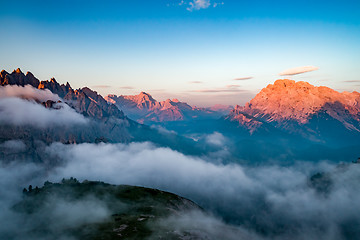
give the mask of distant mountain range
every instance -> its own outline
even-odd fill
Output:
[[[206,119],[217,119],[224,115],[228,114],[228,112],[234,108],[232,106],[216,105],[212,107],[206,108],[193,107],[184,102],[181,102],[177,99],[168,99],[160,102],[154,99],[149,93],[142,92],[137,95],[120,95],[122,96],[109,95],[104,98],[110,103],[113,103],[127,115],[131,118],[141,123],[147,123],[177,121],[188,121]]]
[[[327,87],[317,87],[305,82],[297,82],[285,79],[276,81],[260,91],[253,99],[244,106],[235,107],[218,105],[210,108],[203,108],[193,107],[176,99],[161,101],[155,100],[150,94],[143,92],[133,96],[123,96],[109,95],[104,98],[96,92],[87,87],[79,89],[73,89],[69,83],[60,84],[53,78],[46,81],[40,81],[30,72],[23,74],[19,68],[10,73],[3,70],[0,74],[0,86],[14,85],[19,86],[31,85],[34,89],[47,89],[58,95],[60,100],[89,120],[89,124],[82,126],[65,125],[61,128],[53,127],[38,129],[27,126],[17,126],[9,122],[1,123],[0,128],[0,143],[12,139],[23,139],[34,156],[37,154],[33,147],[34,141],[39,140],[47,144],[58,141],[65,143],[96,142],[113,142],[148,141],[190,154],[206,154],[212,151],[218,151],[219,146],[208,145],[206,136],[217,132],[232,140],[232,145],[228,142],[226,147],[236,159],[254,159],[261,155],[261,159],[275,158],[285,152],[291,157],[300,156],[305,159],[316,151],[322,150],[320,154],[328,159],[337,154],[336,159],[341,158],[342,154],[350,154],[347,158],[354,158],[360,144],[360,92],[345,92],[341,93]],[[53,100],[38,102],[47,108],[58,108]],[[308,155],[301,155],[307,151]]]
[[[0,74],[0,85],[4,87],[9,86],[24,86],[29,85],[36,89],[42,90],[46,89],[59,96],[62,101],[90,121],[84,125],[77,125],[65,124],[60,127],[52,126],[41,128],[33,127],[32,124],[24,126],[15,125],[11,122],[3,122],[0,126],[0,143],[10,140],[17,139],[24,141],[26,145],[26,150],[22,156],[15,156],[18,158],[26,158],[31,155],[35,160],[43,155],[39,144],[34,144],[41,142],[48,144],[53,142],[72,143],[81,143],[85,142],[94,143],[100,142],[121,143],[125,143],[133,141],[150,141],[158,145],[167,147],[187,153],[197,153],[193,145],[193,140],[171,133],[164,133],[145,125],[140,124],[130,119],[117,107],[113,104],[109,103],[100,95],[96,92],[86,87],[79,89],[73,89],[69,83],[63,84],[59,84],[54,78],[44,81],[39,81],[31,72],[23,73],[19,68],[10,73],[2,70]],[[47,108],[52,108],[56,105],[54,101],[50,100],[46,100],[38,103]],[[11,152],[3,151],[0,154],[0,158],[4,158],[11,159]]]

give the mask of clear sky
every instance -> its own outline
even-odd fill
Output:
[[[42,81],[54,77],[62,83],[69,81],[74,88],[88,86],[102,94],[136,94],[142,91],[150,92],[158,101],[173,97],[200,106],[208,106],[216,103],[241,105],[248,101],[262,88],[280,78],[286,78],[307,81],[315,85],[324,85],[342,91],[360,91],[360,1],[274,0],[190,0],[156,0],[78,1],[74,0],[50,1],[8,1],[0,0],[0,24],[1,28],[0,47],[0,68],[11,71],[19,66],[24,72],[30,71]],[[319,70],[290,76],[279,76],[280,71],[303,66],[315,66]]]

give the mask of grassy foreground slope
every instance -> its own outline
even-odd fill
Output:
[[[43,187],[24,189],[24,199],[14,206],[14,210],[23,216],[24,223],[21,234],[30,239],[146,239],[150,238],[163,239],[183,239],[185,235],[189,236],[191,233],[172,231],[171,226],[167,229],[157,227],[157,222],[170,216],[175,216],[191,210],[202,211],[196,204],[186,199],[170,193],[154,189],[123,185],[112,185],[101,182],[85,181],[81,183],[72,178],[58,183],[46,182]]]

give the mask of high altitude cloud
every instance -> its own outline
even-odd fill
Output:
[[[111,86],[109,85],[95,85],[91,87],[95,88],[111,88]]]
[[[130,86],[123,86],[118,88],[123,89],[131,90],[129,89],[136,89],[134,87]]]
[[[209,7],[210,5],[210,0],[193,0],[193,1],[189,3],[189,7],[186,9],[190,11],[194,10],[205,9]]]
[[[350,83],[360,83],[360,80],[347,80],[343,82]]]
[[[236,78],[233,80],[240,81],[245,80],[249,80],[253,78],[254,77],[238,77],[240,78]]]
[[[314,71],[319,69],[318,67],[312,66],[304,66],[300,67],[295,67],[297,68],[288,69],[278,74],[281,76],[291,75],[295,75],[304,73]]]
[[[223,2],[216,2],[209,0],[193,0],[189,2],[187,2],[183,0],[181,0],[178,4],[179,6],[186,5],[187,7],[186,9],[189,11],[199,10],[202,9],[206,9],[210,7],[214,7],[214,8],[220,5],[222,5],[225,3]]]
[[[246,90],[242,89],[239,88],[242,86],[238,85],[228,85],[223,88],[206,89],[202,89],[194,90],[191,92],[208,93],[231,93],[246,92]]]

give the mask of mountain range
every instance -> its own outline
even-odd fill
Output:
[[[123,95],[119,96],[113,95],[109,95],[104,98],[109,102],[114,104],[131,118],[141,123],[147,123],[149,124],[154,123],[176,121],[188,121],[206,119],[216,119],[226,114],[234,108],[232,106],[216,105],[212,107],[206,108],[193,107],[184,102],[181,102],[177,99],[168,99],[164,101],[157,101],[149,94],[145,92],[142,92],[137,95]]]
[[[186,153],[193,154],[198,152],[193,145],[193,140],[171,133],[167,133],[161,132],[146,125],[140,124],[129,118],[113,104],[109,104],[101,95],[87,87],[79,89],[73,89],[69,83],[63,84],[59,84],[54,78],[44,81],[39,81],[31,72],[23,73],[19,68],[10,73],[2,70],[0,74],[0,85],[5,88],[8,86],[30,86],[35,90],[47,90],[59,97],[59,101],[67,105],[85,118],[88,122],[82,125],[66,124],[65,123],[60,126],[53,125],[37,127],[33,124],[19,125],[12,121],[4,121],[0,126],[0,144],[7,141],[16,140],[21,140],[26,144],[26,148],[21,156],[16,156],[10,151],[3,149],[0,154],[0,158],[10,160],[14,157],[18,159],[25,159],[29,156],[40,161],[44,161],[43,144],[50,144],[54,142],[71,143],[82,143],[86,142],[91,143],[105,142],[116,143],[127,143],[133,141],[150,141],[156,145],[169,147]],[[52,108],[52,110],[61,110],[62,107],[57,106],[53,100],[38,101],[31,96],[19,96],[27,100],[35,101],[47,108]],[[3,109],[0,109],[0,116],[2,113]],[[14,106],[8,106],[10,109]]]
[[[43,81],[39,81],[30,71],[25,74],[19,68],[10,73],[9,73],[4,70],[1,71],[0,76],[0,82],[1,86],[12,85],[16,85],[21,86],[30,85],[38,89],[49,89],[53,93],[64,99],[70,106],[76,109],[76,111],[86,116],[100,120],[106,118],[111,117],[115,117],[121,119],[125,119],[124,114],[115,106],[107,103],[102,96],[101,96],[94,91],[86,87],[76,90],[73,89],[67,81],[66,85],[62,84],[60,85],[53,77],[49,80]]]
[[[29,85],[36,89],[50,91],[58,96],[60,100],[88,120],[88,125],[65,125],[61,127],[36,128],[29,126],[18,126],[8,121],[1,124],[0,129],[1,135],[0,142],[16,139],[24,140],[33,155],[38,155],[34,147],[34,142],[39,140],[47,144],[58,141],[65,143],[98,142],[113,142],[150,141],[161,146],[169,147],[187,154],[207,154],[213,151],[218,151],[220,146],[226,145],[226,149],[231,152],[231,156],[237,159],[255,159],[257,155],[264,159],[270,156],[274,158],[286,152],[290,157],[299,156],[305,158],[314,153],[314,149],[330,159],[334,154],[338,159],[343,154],[350,154],[353,159],[357,153],[360,141],[360,92],[338,92],[330,88],[322,86],[318,87],[302,81],[298,82],[287,79],[278,80],[264,88],[251,100],[243,106],[234,107],[218,105],[211,108],[203,108],[193,107],[176,99],[161,101],[155,100],[150,94],[143,92],[133,96],[123,96],[109,95],[104,98],[96,92],[87,87],[79,89],[73,89],[69,83],[60,84],[53,78],[46,81],[40,81],[30,72],[23,74],[19,68],[10,73],[3,70],[0,74],[0,86],[24,86]],[[233,142],[215,146],[208,143],[208,135],[217,132]],[[61,108],[54,100],[46,99],[38,103],[48,108],[56,109]],[[301,155],[309,148],[307,156]]]

